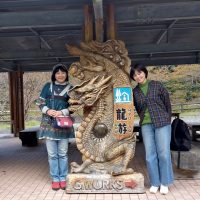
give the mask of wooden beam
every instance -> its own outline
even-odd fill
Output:
[[[38,50],[25,50],[27,51],[22,50],[20,51],[16,49],[17,50],[13,49],[12,48],[12,52],[11,50],[2,52],[0,55],[0,68],[1,66],[5,68],[10,67],[12,70],[12,62],[10,61],[10,66],[9,64],[9,63],[1,61],[2,60],[8,61],[10,60],[31,60],[46,59],[57,58],[57,57],[69,59],[72,58],[66,50],[48,50],[42,49]],[[4,64],[1,64],[2,63]],[[16,72],[16,69],[15,70]]]
[[[29,28],[31,32],[33,32],[37,37],[38,35],[38,37],[43,44],[47,47],[47,49],[51,50],[52,48],[44,38],[36,31],[32,28]]]
[[[81,33],[77,33],[81,30],[82,25],[81,23],[79,24],[52,24],[48,25],[44,24],[43,25],[39,25],[29,26],[31,25],[23,26],[25,25],[19,26],[12,26],[0,27],[1,34],[3,34],[3,31],[7,33],[7,37],[13,36],[12,35],[13,32],[14,36],[14,37],[23,36],[31,36],[34,34],[32,33],[31,33],[29,29],[33,27],[43,33],[44,32],[48,34],[41,34],[44,36],[54,36],[62,34],[66,35],[70,34],[68,35],[74,34],[78,35]],[[4,37],[6,37],[5,33],[4,32]],[[69,30],[73,31],[69,33]],[[48,30],[43,30],[46,28]]]
[[[170,29],[173,27],[178,20],[174,20],[167,28],[166,30],[162,31],[161,35],[159,37],[156,42],[156,44],[159,44],[162,40],[169,30]]]
[[[2,69],[8,71],[15,71],[16,69],[16,68],[15,64],[11,61],[5,62],[4,60],[0,60],[0,69]]]
[[[131,61],[132,59],[132,64],[137,63],[142,63],[149,66],[156,65],[169,65],[186,64],[199,64],[200,62],[200,61],[197,56],[197,54],[185,55],[181,55],[179,56],[175,54],[171,54],[171,56],[162,56],[164,57],[154,55],[150,58],[151,57],[144,58],[143,56],[142,58],[137,56],[131,55],[130,54]]]
[[[32,28],[46,26],[52,26],[57,25],[61,26],[68,25],[72,25],[81,26],[83,22],[83,13],[81,9],[82,8],[78,9],[61,10],[41,11],[32,11],[26,12],[28,11],[20,12],[0,12],[0,26],[2,30],[10,27],[11,28],[19,27],[23,28],[23,27],[27,28],[32,27]]]
[[[181,53],[188,53],[199,52],[200,50],[200,44],[196,43],[175,43],[173,44],[161,44],[157,45],[155,44],[151,44],[135,45],[127,44],[127,47],[129,51],[129,54],[136,55],[153,54],[163,54],[174,53],[172,54]]]
[[[115,9],[113,4],[109,4],[108,6],[107,13],[107,21],[106,28],[107,34],[106,32],[107,38],[108,39],[116,39],[116,30],[115,15]]]
[[[79,58],[77,57],[71,57],[68,53],[67,51],[58,51],[54,52],[49,50],[37,50],[33,51],[5,51],[0,54],[0,63],[0,67],[7,69],[10,65],[5,65],[7,64],[7,60],[18,60],[22,62],[23,65],[34,65],[34,63],[40,64],[38,60],[43,60],[43,62],[47,62],[52,60],[49,59],[53,59],[57,57],[65,60],[63,61],[66,62],[75,61]],[[127,43],[126,47],[127,46],[129,53],[134,54],[148,54],[153,53],[153,54],[157,53],[182,52],[196,52],[200,51],[200,44],[198,43],[184,43],[162,44],[158,44],[160,45],[152,44],[142,44],[134,45],[136,44]],[[12,64],[12,68],[8,68],[17,71],[17,69]],[[24,62],[27,61],[27,63]]]
[[[84,20],[85,18],[84,23],[84,40],[85,42],[89,42],[93,40],[93,23],[92,10],[91,6],[87,5],[85,5],[84,8]]]
[[[58,9],[75,8],[79,8],[86,4],[90,3],[90,0],[50,0],[29,0],[24,1],[20,0],[16,1],[12,1],[4,0],[5,1],[0,1],[0,8],[3,10],[10,11],[8,12],[15,11],[26,11],[31,9],[34,10],[38,11],[39,10],[49,10],[53,8],[54,9]]]
[[[123,4],[123,1],[121,1],[121,5],[117,4],[116,10],[116,14],[117,18],[116,19],[117,23],[128,23],[132,22],[140,24],[152,24],[152,23],[160,21],[173,20],[178,19],[176,20],[193,19],[200,19],[200,12],[199,14],[200,6],[200,1],[180,2],[173,1],[175,2],[157,3],[141,3],[134,3],[127,5]]]

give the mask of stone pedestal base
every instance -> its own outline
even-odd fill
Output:
[[[198,145],[196,145],[192,144],[192,147],[190,151],[181,151],[180,154],[180,159],[179,168],[183,169],[196,170],[200,170],[200,150]],[[178,151],[171,151],[172,158],[172,162],[177,166],[178,166]]]
[[[67,184],[66,193],[144,193],[144,178],[142,174],[140,173],[135,173],[127,175],[111,176],[113,175],[107,174],[83,174],[79,173],[81,174],[69,174],[67,180]]]

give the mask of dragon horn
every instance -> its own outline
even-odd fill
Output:
[[[108,76],[107,78],[103,79],[102,79],[98,82],[96,86],[99,87],[100,87],[110,80],[112,77],[112,75]],[[103,76],[103,78],[104,78],[104,77]]]
[[[89,85],[93,84],[99,77],[100,76],[97,76],[93,78],[93,80],[92,78],[88,84]]]
[[[90,49],[89,45],[85,44],[87,43],[82,42],[81,41],[80,46],[83,50],[91,51],[91,47]]]
[[[84,51],[83,51],[79,48],[75,46],[66,44],[67,45],[65,45],[70,55],[76,56],[80,56],[85,54]]]

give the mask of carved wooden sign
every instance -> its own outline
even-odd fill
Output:
[[[115,137],[119,140],[131,137],[133,133],[134,111],[133,98],[132,92],[132,88],[128,87],[116,87],[118,88],[114,88],[113,93],[114,91],[114,117]]]
[[[130,80],[128,75],[131,63],[127,51],[123,42],[116,40],[110,40],[104,43],[93,41],[89,43],[81,43],[79,48],[72,46],[67,47],[70,54],[80,57],[80,62],[72,63],[69,70],[71,81],[74,86],[69,92],[70,99],[69,100],[70,105],[69,110],[75,112],[81,109],[86,111],[82,122],[76,131],[76,142],[78,150],[81,152],[83,163],[79,164],[75,162],[71,162],[71,174],[68,175],[68,180],[67,192],[74,193],[95,192],[123,192],[136,193],[144,191],[144,184],[142,175],[134,172],[133,168],[128,168],[128,164],[135,154],[136,136],[133,131],[134,117],[134,110],[132,90]]]

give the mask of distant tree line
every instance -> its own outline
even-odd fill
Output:
[[[184,72],[182,78],[176,78],[170,79],[178,69],[177,65],[167,65],[165,66],[154,66],[150,67],[150,74],[157,78],[160,79],[169,91],[172,98],[172,103],[177,103],[192,102],[192,100],[196,100],[200,102],[200,67],[198,66],[194,69],[198,71],[190,70],[188,65],[188,70],[191,74]],[[25,119],[27,119],[29,111],[32,109],[37,109],[34,106],[34,100],[37,99],[44,84],[48,81],[50,81],[50,72],[28,72],[23,74],[24,90],[24,109]],[[4,113],[10,109],[9,94],[9,90],[8,73],[0,73],[0,118]],[[179,90],[179,96],[175,95]],[[168,79],[164,78],[168,75]],[[179,71],[182,72],[179,68]]]
[[[165,65],[163,66],[152,66],[150,69],[150,73],[156,75],[157,79],[161,81],[166,87],[170,93],[172,100],[176,102],[173,103],[188,102],[197,99],[197,101],[200,100],[200,66],[198,66],[194,69],[190,71],[190,65],[186,66],[188,67],[188,71],[185,73],[181,71],[180,66],[177,70],[178,65]],[[176,72],[178,72],[182,75],[181,77],[177,77],[175,76]],[[157,75],[160,74],[165,75],[165,78],[158,76]],[[176,93],[179,92],[178,96],[177,97]]]
[[[24,95],[24,109],[25,119],[27,119],[29,109],[33,107],[34,105],[34,100],[37,99],[43,86],[46,82],[50,80],[50,73],[48,72],[27,72],[29,73],[24,73],[23,77],[23,81],[24,85],[23,84],[24,90],[23,89]],[[10,108],[9,95],[9,88],[8,73],[0,73],[0,91],[1,95],[0,102],[0,114],[3,115],[7,110],[8,112]]]

